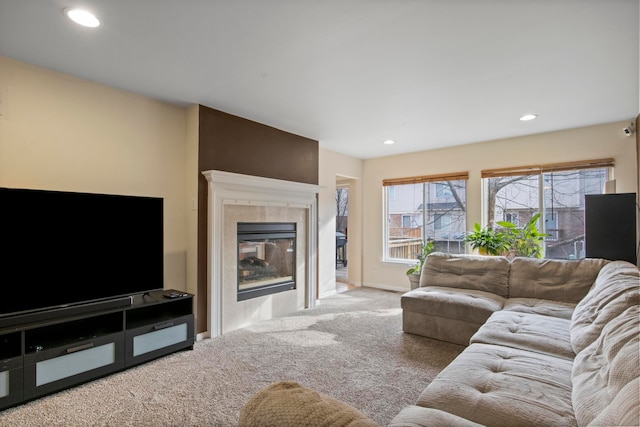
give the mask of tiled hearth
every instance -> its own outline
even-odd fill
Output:
[[[259,321],[288,314],[301,309],[314,306],[316,291],[317,205],[316,198],[319,187],[315,185],[258,177],[219,171],[205,171],[204,175],[209,182],[208,201],[208,217],[209,229],[208,252],[209,298],[208,305],[210,337],[214,337]],[[238,266],[237,225],[239,223],[261,223],[286,222],[296,224],[296,244],[295,289],[238,301],[237,293],[238,279]]]

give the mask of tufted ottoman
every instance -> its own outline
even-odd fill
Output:
[[[484,425],[499,425],[504,427],[518,425],[541,426],[577,426],[571,399],[571,375],[573,364],[571,360],[519,349],[487,344],[472,344],[463,353],[441,372],[419,397],[416,404],[428,408],[439,409]]]
[[[570,320],[536,314],[515,312],[504,310],[492,314],[487,321],[470,339],[470,343],[480,343],[500,345],[547,354],[571,360],[575,357],[570,341]]]

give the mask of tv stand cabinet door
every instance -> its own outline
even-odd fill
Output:
[[[125,364],[127,367],[148,361],[187,348],[192,348],[195,340],[194,333],[194,317],[192,314],[179,317],[151,325],[140,327],[126,331],[126,351]]]
[[[20,403],[23,399],[23,361],[21,356],[6,360],[0,360],[0,410],[14,405]]]
[[[81,342],[68,346],[25,355],[24,377],[25,377],[24,394],[27,399],[33,398],[77,385],[123,369],[124,365],[124,333],[120,332]]]

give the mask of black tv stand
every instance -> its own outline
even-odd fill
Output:
[[[122,297],[109,299],[87,303],[82,303],[46,310],[37,311],[0,318],[0,328],[11,326],[22,325],[37,322],[83,314],[129,306],[133,304],[133,296]]]
[[[186,294],[182,297],[169,299],[163,296],[163,291],[156,291],[107,302],[84,304],[9,318],[0,323],[0,410],[128,368],[180,350],[192,349],[195,340],[193,306],[193,295]]]

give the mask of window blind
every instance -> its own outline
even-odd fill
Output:
[[[468,172],[458,172],[456,173],[449,173],[433,175],[428,175],[409,177],[401,178],[383,179],[383,186],[389,186],[409,184],[413,184],[431,182],[445,181],[462,180],[466,180],[470,177]]]
[[[481,177],[486,178],[512,176],[523,175],[535,175],[548,172],[555,172],[572,170],[598,168],[614,167],[614,158],[604,158],[602,159],[597,159],[577,161],[558,163],[535,165],[481,170]]]

